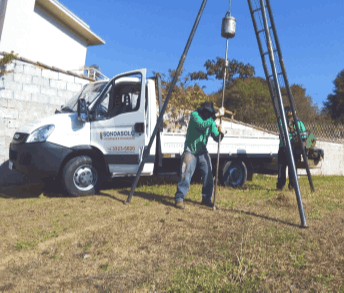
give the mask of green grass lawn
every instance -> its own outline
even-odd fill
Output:
[[[130,185],[119,181],[106,184],[99,195],[77,198],[65,197],[56,192],[44,192],[38,196],[23,196],[26,190],[0,196],[0,255],[0,292],[36,291],[111,292],[115,291],[158,292],[344,292],[344,194],[343,176],[314,176],[313,180],[316,191],[311,194],[307,178],[302,176],[299,180],[308,229],[302,229],[295,193],[289,190],[275,191],[276,177],[254,175],[253,180],[239,190],[220,186],[217,201],[220,209],[215,211],[200,205],[202,185],[198,183],[192,184],[186,200],[186,210],[174,209],[174,194],[176,190],[176,180],[141,179],[130,205],[122,205],[130,190]]]

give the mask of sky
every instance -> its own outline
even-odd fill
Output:
[[[105,75],[109,77],[127,71],[146,67],[149,77],[153,71],[167,74],[169,69],[176,69],[202,2],[202,0],[176,0],[172,1],[156,0],[58,0],[89,25],[92,31],[105,40],[106,44],[87,48],[86,66],[97,64]],[[344,69],[344,23],[343,18],[344,0],[325,1],[321,0],[270,0],[289,83],[302,85],[315,104],[321,108],[328,95],[333,92],[334,87],[333,82],[339,72]],[[221,37],[221,22],[229,7],[229,0],[209,0],[207,4],[184,64],[185,73],[204,70],[205,60],[225,57],[226,39]],[[251,64],[255,68],[256,76],[265,77],[247,1],[243,0],[232,0],[231,15],[236,18],[237,25],[235,38],[229,40],[228,58]],[[222,82],[218,80],[209,80],[204,83],[206,93],[210,93],[222,88]]]

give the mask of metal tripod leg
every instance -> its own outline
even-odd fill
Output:
[[[260,0],[260,4],[262,9],[262,14],[265,32],[270,61],[275,84],[275,87],[277,95],[279,107],[282,123],[282,129],[285,138],[288,137],[288,132],[286,119],[280,87],[278,80],[277,71],[275,65],[274,55],[270,33],[266,13],[264,0]],[[305,217],[299,184],[291,145],[290,140],[286,139],[286,148],[288,156],[289,165],[292,169],[292,173],[296,194],[299,210],[301,221],[301,227],[307,227],[306,219]]]
[[[181,72],[182,68],[188,52],[191,44],[199,23],[205,7],[208,0],[203,0],[191,32],[184,50],[179,62],[178,66],[171,85],[169,89],[168,93],[163,106],[159,114],[159,116],[148,145],[144,150],[142,159],[130,192],[125,204],[129,204],[134,193],[137,184],[140,177],[146,160],[149,154],[151,147],[159,129],[161,124],[162,124],[163,116],[167,107],[167,105],[175,85]]]
[[[259,8],[253,10],[251,0],[248,0],[248,2],[257,39],[263,63],[264,71],[269,85],[269,89],[277,119],[278,125],[282,139],[287,151],[289,165],[292,172],[292,178],[295,183],[295,189],[298,205],[301,221],[301,227],[307,227],[306,219],[304,213],[299,184],[293,155],[291,145],[289,138],[286,120],[281,91],[276,68],[273,45],[270,34],[270,29],[267,17],[264,0],[259,0],[260,4]],[[258,30],[254,14],[261,12],[263,23],[263,29]],[[260,38],[260,33],[265,33],[265,39],[268,52],[266,54],[263,50]],[[271,67],[272,75],[269,75],[265,60],[265,55],[268,53]],[[274,34],[277,36],[275,28],[273,26]],[[271,77],[273,78],[273,82],[271,81]]]

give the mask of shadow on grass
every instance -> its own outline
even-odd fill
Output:
[[[135,200],[135,197],[139,197],[146,200],[151,201],[155,201],[160,203],[164,205],[174,207],[174,200],[171,196],[167,196],[150,193],[142,192],[135,192],[131,200]],[[253,212],[240,210],[236,209],[231,209],[219,207],[221,211],[231,212],[238,214],[244,214],[250,216],[259,218],[278,223],[294,227],[299,227],[302,225],[299,225],[281,220],[276,218],[274,218],[267,216],[258,214]],[[187,204],[193,204],[198,205],[206,209],[210,209],[208,207],[201,205],[201,201],[195,201],[187,198],[183,200]],[[128,196],[130,192],[129,190],[121,190],[117,193]],[[105,194],[101,194],[112,198],[123,203],[124,203],[122,199],[117,198],[114,196]]]
[[[0,198],[8,198],[17,199],[32,198],[40,196],[42,194],[47,197],[53,198],[68,197],[73,197],[68,195],[62,190],[62,186],[56,183],[54,184],[46,184],[42,183],[37,183],[21,185],[16,185],[2,186],[0,190]],[[122,197],[118,198],[114,195],[106,193],[106,190],[117,190],[118,193],[122,195],[128,196],[132,185],[133,179],[126,179],[108,181],[103,183],[101,191],[96,194],[102,196],[107,197],[116,201],[124,203]],[[139,197],[149,201],[155,201],[167,206],[174,207],[174,197],[151,193],[141,192],[135,192],[132,199],[135,200],[135,197]],[[221,210],[256,217],[267,220],[295,227],[300,227],[299,225],[263,215],[252,212],[229,208],[220,207]],[[171,178],[163,179],[163,183],[161,182],[162,178],[146,178],[144,177],[139,180],[137,187],[145,185],[149,186],[165,184],[171,184],[175,185],[177,183],[176,178]],[[251,184],[248,189],[273,191],[276,189],[269,189],[259,185]],[[188,198],[184,199],[185,203],[194,204],[202,206],[200,201],[195,201]]]
[[[255,217],[278,223],[294,227],[299,227],[302,225],[298,225],[293,223],[288,222],[278,219],[263,215],[258,214],[254,212],[240,210],[236,209],[232,209],[222,208],[219,209],[230,212],[237,214],[244,214],[246,215]]]
[[[31,183],[33,184],[10,185],[0,186],[0,198],[22,199],[27,198],[32,198],[37,197],[43,193],[44,187],[44,183]]]
[[[174,201],[175,200],[171,201],[171,196],[166,196],[152,193],[140,192],[135,192],[131,200],[134,201],[135,201],[135,197],[139,197],[146,200],[151,201],[158,202],[164,205],[174,207]],[[122,190],[118,193],[126,196],[128,196],[130,191],[124,190]],[[124,203],[122,199],[121,201]],[[191,202],[193,201],[188,201]]]
[[[69,197],[73,198],[73,196],[68,195],[63,189],[61,184],[59,181],[49,180],[45,182],[39,180],[34,183],[20,184],[4,185],[0,185],[0,198],[17,199],[34,198],[39,197],[42,193],[45,197],[54,198]],[[117,191],[122,189],[131,188],[134,178],[122,178],[120,179],[115,179],[107,181],[103,183],[100,191],[96,195],[106,196],[106,197],[123,202],[123,200],[118,200],[115,196],[106,193],[106,190],[115,190]],[[136,187],[145,186],[151,186],[165,184],[176,184],[176,178],[164,179],[157,177],[150,178],[146,177],[141,177]],[[92,194],[87,196],[93,196]]]
[[[127,199],[123,202],[123,197],[118,198],[114,195],[107,194],[105,189],[117,190],[118,194],[128,197],[131,190],[132,184],[131,180],[124,182],[124,181],[117,183],[113,186],[114,183],[108,183],[103,187],[107,188],[100,191],[99,195],[100,195],[109,197],[120,202],[125,203]],[[131,201],[135,201],[135,198],[139,197],[146,200],[158,202],[164,205],[173,207],[175,206],[174,201],[174,196],[169,195],[167,196],[154,193],[150,193],[138,191],[135,191]],[[145,186],[149,186],[162,184],[155,181],[159,179],[150,178],[152,179],[144,178],[146,179],[140,179],[137,186],[138,187],[145,185]],[[186,198],[184,200],[185,203],[201,205],[201,201],[196,201]],[[165,180],[164,184],[174,184],[174,188],[176,183],[175,178],[170,180]]]
[[[97,194],[102,196],[106,196],[115,200],[125,203],[122,199],[116,198],[116,196],[106,193],[106,190],[115,190],[122,195],[129,196],[132,185],[135,178],[114,179],[103,183],[101,191]],[[176,186],[177,182],[175,177],[168,178],[154,177],[141,177],[138,182],[136,187],[147,186],[153,186],[157,185],[170,184]],[[172,203],[171,200],[171,196],[165,196],[151,193],[141,192],[135,191],[134,196],[133,194],[132,200],[135,200],[135,197],[140,197],[147,200],[159,202],[165,205],[170,206],[174,206],[174,198]],[[185,202],[192,202],[191,200],[185,199]]]
[[[3,187],[0,191],[0,198],[5,198],[20,199],[37,197],[42,194],[47,197],[53,198],[56,197],[70,197],[61,192],[55,191],[50,187],[46,187],[43,182],[42,184],[32,184],[15,186],[11,186]],[[135,200],[135,197],[139,197],[146,200],[158,202],[166,206],[174,207],[174,198],[170,196],[161,195],[152,193],[140,192],[135,192],[131,200]],[[112,184],[105,184],[105,189],[102,189],[97,195],[108,197],[113,200],[124,203],[123,201],[123,197],[119,198],[114,195],[108,194],[106,193],[106,189],[117,189],[119,194],[127,196],[129,195],[130,190],[123,190],[123,188],[131,187],[131,181],[124,181],[122,182],[117,182],[115,187],[109,188]],[[246,211],[235,209],[220,207],[222,211],[230,212],[238,214],[244,214],[250,216],[256,217],[290,226],[297,227],[301,226],[296,224],[291,223],[278,219],[248,211]],[[198,205],[203,207],[199,201],[195,201],[187,198],[184,200],[186,204],[193,204]],[[205,209],[209,209],[208,207],[204,207]]]

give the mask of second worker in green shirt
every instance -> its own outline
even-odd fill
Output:
[[[307,132],[305,126],[301,120],[294,121],[293,119],[292,110],[290,106],[285,107],[285,112],[287,120],[289,136],[289,140],[291,141],[293,155],[295,163],[295,168],[297,163],[301,158],[301,152],[300,145],[297,138],[297,133],[296,126],[299,130],[301,135],[301,139],[304,140],[307,138]],[[283,144],[282,139],[280,135],[280,142],[278,154],[278,178],[276,186],[278,190],[282,190],[286,182],[286,168],[288,165],[288,159],[286,147]],[[294,183],[292,177],[291,166],[288,169],[289,182],[288,187],[290,190],[294,188]]]

